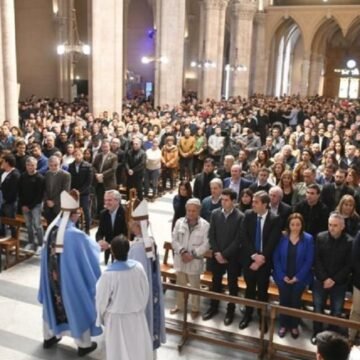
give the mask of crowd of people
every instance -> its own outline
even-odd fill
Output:
[[[92,220],[101,218],[102,209],[112,204],[104,204],[104,195],[119,188],[136,189],[138,198],[153,201],[164,192],[179,189],[174,198],[173,243],[178,283],[199,287],[199,275],[203,270],[205,252],[211,248],[214,257],[206,264],[213,273],[212,290],[220,293],[222,276],[227,272],[230,295],[238,295],[237,278],[243,273],[247,286],[245,297],[267,301],[270,276],[279,287],[281,305],[297,308],[301,307],[301,295],[308,285],[313,289],[314,311],[323,312],[328,296],[332,315],[341,317],[346,290],[353,289],[353,307],[350,318],[360,322],[360,241],[359,237],[360,211],[360,103],[319,97],[303,98],[295,96],[278,98],[256,95],[247,99],[235,98],[219,101],[199,101],[194,94],[187,94],[178,106],[157,108],[143,98],[124,102],[121,118],[117,113],[89,113],[87,99],[81,96],[70,104],[54,99],[30,99],[19,104],[20,127],[12,127],[6,120],[0,128],[2,216],[13,217],[19,212],[24,215],[29,235],[28,249],[38,252],[43,240],[41,214],[50,224],[60,211],[60,195],[63,190],[77,189],[80,194],[79,202],[84,215],[85,231],[89,232]],[[279,336],[284,337],[289,330],[293,338],[299,337],[299,320],[285,317],[280,320]],[[245,329],[253,317],[252,308],[247,308],[238,327]],[[229,303],[224,321],[228,325],[234,320],[235,306]],[[209,319],[218,312],[218,303],[214,301],[202,318]],[[200,310],[199,301],[196,297],[192,303],[192,315],[197,316]],[[313,344],[323,324],[314,323]],[[179,298],[174,312],[183,310]],[[350,340],[355,342],[356,332],[350,331]],[[103,247],[109,259],[109,246],[103,243]]]

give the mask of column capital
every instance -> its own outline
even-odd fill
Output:
[[[201,1],[203,5],[206,10],[225,10],[228,4],[229,0],[201,0]]]
[[[266,17],[266,13],[262,12],[257,12],[254,19],[256,24],[260,25],[264,25],[265,23]]]
[[[246,1],[242,0],[233,0],[231,3],[232,17],[237,18],[244,20],[252,20],[257,10],[257,3],[253,1],[249,0]]]

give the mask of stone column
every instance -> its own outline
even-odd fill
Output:
[[[127,76],[128,64],[127,58],[128,54],[127,48],[128,44],[127,40],[128,34],[128,18],[130,2],[132,0],[124,0],[123,19],[123,90],[124,98],[126,95],[126,80]]]
[[[0,119],[4,119],[6,118],[5,101],[5,94],[4,83],[3,64],[3,57],[2,55],[3,53],[2,36],[0,36]],[[0,29],[2,29],[1,9],[0,7]]]
[[[198,76],[199,80],[198,95],[200,99],[211,99],[220,100],[221,96],[222,78],[224,70],[223,62],[224,54],[225,18],[228,0],[201,0],[200,5],[200,32],[199,53],[201,54],[199,60],[203,61],[208,60],[214,63],[215,67],[212,66],[199,68],[199,72]]]
[[[267,74],[266,67],[267,62],[266,59],[265,33],[265,24],[266,16],[264,12],[259,12],[255,14],[254,23],[254,34],[253,43],[255,48],[255,52],[253,58],[253,68],[250,70],[253,75],[253,83],[250,90],[250,95],[251,93],[266,94],[266,78]]]
[[[108,0],[105,5],[103,0],[92,0],[91,5],[91,62],[89,80],[90,78],[90,103],[91,109],[95,117],[104,111],[109,111],[110,114],[115,111],[121,115],[123,86],[123,0]]]
[[[3,83],[4,107],[5,118],[2,120],[9,120],[13,126],[19,126],[18,105],[18,98],[17,67],[16,50],[15,27],[15,15],[14,0],[0,0],[1,30],[1,37],[2,71]]]
[[[313,54],[311,58],[310,68],[309,85],[309,89],[308,94],[309,96],[313,96],[319,93],[319,85],[321,77],[321,75],[324,65],[324,59],[323,55]]]
[[[309,53],[305,53],[303,57],[303,59],[301,69],[301,75],[300,92],[300,96],[304,97],[308,95],[309,85],[310,65],[310,55]]]
[[[57,29],[57,44],[55,45],[70,44],[71,43],[72,31],[72,12],[74,5],[74,0],[58,0],[58,12],[56,17]],[[63,54],[58,56],[58,97],[68,102],[72,101],[71,96],[71,89],[73,78],[73,66],[72,59],[73,55],[68,53]]]
[[[156,7],[156,22],[157,26],[156,43],[155,76],[155,106],[161,106],[167,104],[171,106],[179,104],[182,98],[184,59],[184,47],[186,0],[157,0]]]
[[[230,63],[231,67],[239,65],[243,65],[246,71],[231,71],[230,76],[230,96],[235,96],[248,97],[249,95],[251,68],[251,62],[253,38],[253,23],[254,17],[257,7],[256,3],[251,0],[233,0],[230,11],[231,15],[230,42]]]

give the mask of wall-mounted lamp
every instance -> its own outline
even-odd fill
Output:
[[[165,64],[169,63],[169,59],[165,56],[162,56],[158,58],[152,57],[144,56],[141,58],[141,62],[144,64],[148,64],[152,62],[156,62]]]

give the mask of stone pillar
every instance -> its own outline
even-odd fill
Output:
[[[89,80],[90,78],[90,102],[91,110],[96,118],[102,111],[107,111],[111,114],[115,111],[121,115],[123,86],[123,0],[110,0],[106,1],[106,7],[103,0],[93,0],[91,3],[91,62]]]
[[[301,75],[300,92],[300,96],[305,97],[308,95],[309,85],[310,65],[310,54],[306,53],[305,52],[303,59],[301,67]]]
[[[3,120],[6,118],[5,101],[5,95],[4,82],[3,63],[3,55],[2,57],[3,52],[2,37],[0,34],[0,119]],[[1,9],[0,7],[0,29],[2,29]]]
[[[74,0],[58,0],[58,12],[56,17],[57,27],[57,44],[55,45],[70,44],[71,43],[72,31],[72,18],[73,14],[72,11],[74,7]],[[73,78],[73,55],[68,53],[64,53],[63,55],[58,55],[58,97],[62,99],[67,102],[71,102],[71,89]]]
[[[186,0],[157,0],[156,7],[156,22],[157,26],[156,43],[155,78],[155,106],[161,106],[167,104],[171,106],[177,105],[181,102],[183,85],[184,53],[185,18]]]
[[[200,55],[199,60],[203,61],[208,60],[216,64],[215,68],[211,66],[199,68],[199,72],[198,76],[199,80],[198,94],[199,98],[204,100],[209,99],[221,100],[221,96],[222,78],[224,70],[223,62],[224,54],[225,18],[228,0],[201,0],[200,5],[200,34],[199,51]]]
[[[2,0],[0,3],[1,31],[1,38],[2,69],[3,87],[4,110],[2,114],[6,116],[1,120],[9,120],[13,126],[19,126],[18,105],[18,98],[17,67],[16,50],[15,27],[15,15],[14,0]],[[0,96],[1,94],[1,88],[0,90]]]
[[[241,64],[245,67],[246,71],[231,71],[230,78],[230,96],[235,96],[248,97],[249,95],[251,68],[251,62],[253,38],[253,21],[257,6],[256,2],[249,0],[233,0],[230,11],[231,15],[230,52],[230,65],[233,67]]]
[[[126,96],[126,82],[128,66],[128,62],[127,58],[128,54],[127,48],[128,44],[127,40],[128,34],[128,17],[130,2],[132,0],[124,0],[123,19],[123,93],[125,98]]]
[[[319,93],[319,85],[324,65],[324,59],[323,55],[313,54],[311,60],[310,66],[309,87],[308,94],[309,96],[313,96]]]
[[[253,66],[251,70],[252,77],[253,79],[253,83],[250,90],[250,95],[251,93],[266,94],[266,79],[267,75],[266,66],[267,63],[266,58],[265,33],[265,22],[266,16],[264,12],[259,12],[255,14],[254,23],[254,32],[253,43],[255,48],[255,52],[253,58]]]

